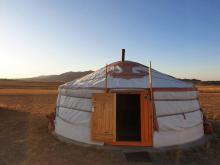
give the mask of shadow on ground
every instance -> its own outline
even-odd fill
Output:
[[[28,113],[23,112],[23,113],[19,112],[9,109],[4,109],[0,108],[0,137],[0,164],[4,164],[17,163],[23,162],[26,158],[27,144],[27,139],[29,126],[29,122],[30,114]]]
[[[92,147],[83,147],[72,144],[65,143],[58,140],[50,133],[48,132],[47,125],[47,118],[43,115],[39,115],[23,112],[19,112],[12,109],[0,108],[0,161],[0,165],[3,164],[42,164],[40,165],[49,164],[101,164],[126,164],[127,162],[124,157],[123,153],[114,152],[106,151]]]

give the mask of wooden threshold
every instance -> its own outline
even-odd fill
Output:
[[[118,141],[116,142],[112,142],[104,143],[109,145],[124,146],[145,146],[150,147],[150,146],[142,142],[138,141]]]

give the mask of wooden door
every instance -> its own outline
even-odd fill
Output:
[[[112,93],[96,93],[98,94],[93,94],[93,98],[92,96],[93,101],[93,105],[92,122],[92,140],[96,141],[107,142],[114,142],[116,138],[116,94]]]
[[[153,146],[153,111],[151,102],[150,97],[150,93],[148,92],[145,92],[141,93],[141,136],[142,142],[141,142],[143,146]]]

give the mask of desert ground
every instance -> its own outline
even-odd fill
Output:
[[[57,139],[48,131],[46,114],[54,111],[57,95],[57,88],[60,83],[43,83],[8,81],[2,81],[0,84],[0,165],[23,164],[39,165],[54,164],[101,164],[99,165],[108,164],[184,164],[198,164],[203,165],[207,164],[220,165],[220,86],[198,86],[200,99],[202,108],[209,121],[213,123],[216,138],[212,140],[209,148],[205,147],[198,147],[186,150],[180,152],[176,151],[169,151],[158,153],[150,153],[151,162],[131,162],[127,161],[123,153],[118,151],[106,150],[100,149],[93,147],[84,147],[73,144],[62,142]]]

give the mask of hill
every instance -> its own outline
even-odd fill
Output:
[[[56,82],[54,83],[58,82],[59,83],[72,81],[76,79],[84,76],[93,72],[94,71],[88,70],[90,71],[86,71],[80,72],[82,71],[76,72],[67,72],[57,75],[44,75],[30,78],[16,79],[0,79],[1,82],[8,81],[15,81],[38,82]],[[180,79],[180,78],[178,79],[182,81],[194,83],[196,85],[220,85],[220,81],[204,81],[197,79]]]
[[[29,78],[20,79],[18,80],[27,81],[43,82],[66,82],[71,81],[78,78],[82,77],[93,72],[93,71],[89,70],[91,71],[77,72],[68,72],[58,75],[48,75],[35,77]]]
[[[204,81],[196,79],[178,79],[186,82],[190,82],[195,84],[196,85],[220,85],[220,81]]]

